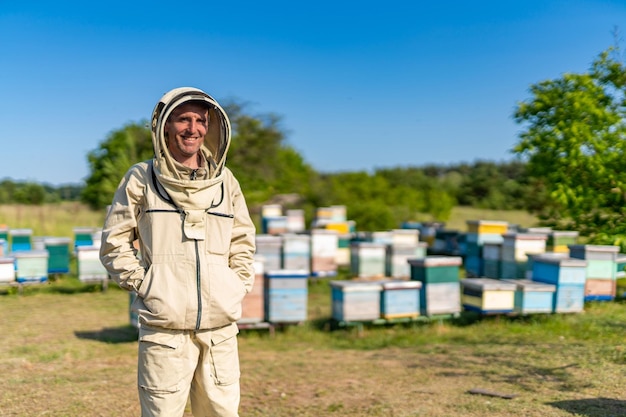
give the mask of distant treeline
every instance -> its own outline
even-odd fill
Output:
[[[517,161],[505,162],[478,161],[473,163],[411,167],[381,168],[370,173],[362,172],[318,173],[309,168],[308,178],[301,178],[297,183],[283,184],[284,177],[264,175],[262,183],[249,181],[254,175],[242,175],[241,182],[252,210],[257,210],[264,204],[279,202],[287,208],[305,208],[308,216],[313,215],[315,208],[332,205],[347,205],[350,219],[358,220],[361,226],[368,225],[368,229],[396,227],[402,222],[416,220],[416,213],[428,214],[435,220],[446,220],[455,205],[504,210],[529,209],[529,203],[538,204],[536,189],[530,183],[525,173],[525,164]],[[85,184],[73,184],[56,186],[5,179],[0,184],[0,204],[18,203],[35,205],[65,201],[89,201],[84,199]],[[234,164],[233,170],[237,173],[238,167]],[[268,181],[273,177],[276,181]]]
[[[0,182],[0,204],[18,204],[39,205],[47,203],[52,203],[64,201],[77,201],[81,199],[81,194],[84,186],[80,184],[67,184],[56,186],[28,181],[16,181],[9,179],[5,179]]]

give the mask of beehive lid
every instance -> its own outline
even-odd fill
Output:
[[[553,292],[557,289],[555,285],[531,280],[527,279],[506,279],[502,280],[516,285],[517,290],[522,291],[538,291]]]
[[[490,290],[496,290],[513,291],[516,289],[516,285],[506,281],[489,278],[467,278],[460,280],[461,285],[465,287],[477,289]]]
[[[379,291],[383,288],[380,282],[372,281],[350,280],[336,280],[329,282],[330,286],[341,289],[345,292],[368,291]]]
[[[383,289],[391,290],[396,289],[418,289],[422,287],[422,282],[414,280],[409,281],[399,280],[393,280],[389,281],[382,282]]]
[[[34,258],[49,257],[49,252],[46,250],[25,250],[21,251],[13,251],[12,253],[15,258]]]
[[[435,266],[460,266],[462,263],[462,258],[457,256],[434,255],[423,258],[417,259],[409,259],[408,261],[411,265],[418,266],[430,267]]]
[[[47,244],[54,245],[69,244],[71,241],[71,239],[67,237],[44,237],[44,243]]]
[[[574,251],[597,252],[601,252],[618,253],[620,249],[620,246],[608,245],[569,245],[570,251],[574,250]]]
[[[0,264],[5,264],[14,263],[15,259],[11,257],[0,257]]]
[[[290,270],[284,269],[278,270],[270,270],[265,273],[266,276],[273,278],[308,278],[309,274],[309,270],[299,269]]]
[[[533,257],[533,262],[541,262],[555,264],[562,266],[573,267],[583,267],[587,266],[587,261],[583,259],[572,258],[568,257],[559,257],[551,255],[541,254],[541,255]]]
[[[525,240],[547,240],[547,235],[538,233],[526,233],[512,232],[508,232],[503,234],[504,239]]]

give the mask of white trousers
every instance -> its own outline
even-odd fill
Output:
[[[239,378],[240,374],[237,338],[238,327],[234,324],[218,330],[186,331],[141,327],[139,335],[138,366],[138,386],[142,417],[164,417],[183,416],[188,398],[191,398],[192,413],[196,417],[238,417],[240,394]]]

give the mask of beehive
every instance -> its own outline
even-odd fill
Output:
[[[332,309],[332,318],[340,322],[361,321],[372,321],[380,318],[381,314],[381,295],[382,287],[380,282],[359,280],[342,280],[340,281],[330,281]]]
[[[514,302],[516,285],[502,280],[498,280],[490,278],[467,278],[460,281],[462,290],[462,296],[461,300],[463,308],[467,310],[480,312],[482,314],[489,314],[510,313],[514,311]]]
[[[238,323],[257,323],[263,321],[265,312],[264,305],[264,267],[263,258],[256,254],[254,261],[254,266],[255,280],[251,291],[246,295],[242,301],[242,316]]]
[[[381,278],[385,276],[386,272],[386,259],[387,247],[384,243],[366,242],[351,242],[351,268],[352,276],[363,278],[377,277]]]
[[[426,256],[427,242],[417,242],[416,244],[404,245],[396,244],[387,246],[386,265],[386,275],[392,278],[406,279],[410,279],[411,272],[410,269],[409,259],[422,259]]]
[[[291,209],[286,211],[287,221],[287,233],[303,233],[306,229],[305,217],[304,210],[300,209]]]
[[[45,282],[48,278],[48,252],[44,250],[20,250],[12,252],[12,256],[15,258],[16,280],[18,282]]]
[[[69,273],[70,263],[70,251],[71,239],[62,237],[46,237],[44,240],[44,248],[49,252],[48,267],[48,273],[53,274],[62,274]]]
[[[74,247],[76,248],[80,246],[94,246],[93,238],[94,228],[90,227],[73,227],[74,239]]]
[[[8,283],[16,281],[16,275],[15,258],[11,257],[0,257],[0,283]]]
[[[381,301],[380,306],[381,316],[386,319],[409,318],[414,318],[419,316],[420,310],[419,299],[420,301],[420,291],[422,284],[420,281],[388,280],[381,283],[382,290],[381,295]]]
[[[544,234],[522,233],[504,233],[503,238],[501,257],[501,278],[507,279],[519,279],[526,278],[527,264],[529,254],[536,254],[545,253],[547,236]]]
[[[516,313],[523,314],[546,313],[551,313],[554,309],[554,295],[556,291],[556,285],[544,283],[527,279],[516,279],[507,281],[516,285],[514,304],[514,309]]]
[[[88,246],[84,245],[76,247],[77,255],[77,263],[78,277],[80,281],[88,282],[93,281],[104,281],[108,280],[108,273],[100,261],[99,254],[99,248],[95,246]]]
[[[337,254],[339,243],[339,235],[335,230],[313,229],[311,232],[311,272],[312,276],[317,277],[335,276],[337,273]]]
[[[616,289],[617,259],[620,247],[612,245],[569,245],[570,257],[578,259],[583,259],[587,261],[585,292],[585,301],[609,301],[615,299]]]
[[[539,255],[533,258],[533,263],[532,280],[555,285],[556,289],[553,301],[554,313],[582,312],[584,309],[584,304],[587,260],[568,258],[562,258],[549,255]]]
[[[458,314],[461,309],[460,295],[459,270],[462,261],[462,257],[452,256],[438,256],[427,256],[422,259],[410,259],[409,263],[411,267],[411,280],[419,281],[423,284],[420,293],[420,314],[427,316]]]
[[[308,271],[298,270],[281,270],[267,271],[266,269],[264,283],[264,298],[265,320],[271,323],[297,323],[306,321],[307,316],[308,280],[309,275]]]
[[[277,236],[265,234],[260,235],[256,235],[256,254],[263,257],[265,270],[277,270],[282,269],[282,249],[283,241],[282,236]]]
[[[32,229],[25,229],[10,229],[9,232],[11,244],[10,247],[12,252],[17,251],[28,251],[32,250]]]
[[[547,251],[563,253],[569,253],[569,246],[577,243],[579,232],[575,231],[552,231],[548,234],[548,238],[546,244],[547,245],[546,249]]]
[[[484,277],[493,278],[497,279],[501,277],[501,261],[502,243],[485,243],[482,248],[483,268],[483,273]]]
[[[287,233],[282,236],[283,240],[282,251],[282,269],[293,270],[310,270],[311,250],[311,237],[307,234],[295,234]]]

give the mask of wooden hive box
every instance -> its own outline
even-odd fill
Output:
[[[73,227],[74,239],[74,248],[81,246],[94,246],[93,238],[94,228],[90,227]]]
[[[282,250],[283,240],[282,236],[277,236],[266,234],[256,235],[256,254],[263,257],[265,270],[277,270],[282,269]]]
[[[616,256],[616,279],[622,278],[626,278],[626,254],[620,253]]]
[[[266,270],[264,280],[264,298],[265,320],[271,323],[297,323],[306,321],[307,317],[308,282],[309,272],[305,270],[276,270],[270,271]]]
[[[257,255],[254,260],[255,281],[251,291],[246,295],[242,301],[242,316],[238,323],[254,323],[263,322],[265,314],[264,301],[264,262],[262,257]]]
[[[620,247],[611,245],[570,245],[570,258],[583,259],[587,261],[587,278],[596,279],[615,279],[616,275],[616,262]]]
[[[9,252],[8,248],[8,244],[6,240],[4,239],[0,239],[0,257],[2,257],[7,256]]]
[[[282,256],[282,269],[293,270],[310,270],[311,250],[310,235],[306,234],[294,234],[288,233],[283,235]]]
[[[616,280],[612,279],[599,279],[587,277],[584,288],[584,301],[611,301],[615,299],[616,293]]]
[[[584,309],[584,296],[585,290],[587,261],[582,259],[566,258],[557,257],[545,254],[547,255],[533,257],[533,281],[542,282],[555,285],[556,287],[553,304],[555,313],[567,313],[582,312]]]
[[[490,234],[501,235],[507,232],[509,227],[508,222],[503,221],[481,220],[469,220],[466,222],[467,226],[467,230],[469,233],[484,234]]]
[[[11,252],[18,251],[30,251],[33,249],[32,244],[32,229],[10,229],[9,232],[11,244]]]
[[[454,282],[431,283],[427,284],[422,283],[422,287],[420,291],[420,314],[428,317],[454,315],[460,313],[461,309],[461,302],[460,283],[458,280]]]
[[[547,251],[557,252],[562,253],[569,253],[569,245],[575,245],[579,236],[579,232],[575,231],[552,231],[548,234],[548,238],[546,243],[547,247]]]
[[[340,322],[365,321],[372,321],[380,318],[381,314],[380,308],[382,287],[380,283],[375,281],[353,280],[340,280],[336,281],[330,281],[332,309],[332,318]]]
[[[48,280],[48,252],[44,250],[22,250],[11,253],[15,259],[16,277],[16,282],[44,282]]]
[[[381,294],[380,307],[381,316],[386,319],[407,318],[414,318],[419,316],[420,312],[420,290],[422,286],[421,282],[417,281],[391,280],[381,282],[382,290]]]
[[[386,274],[386,263],[387,245],[383,243],[369,242],[351,242],[351,271],[353,277],[366,278],[376,277],[383,278]]]
[[[482,250],[483,252],[483,273],[484,277],[492,278],[496,279],[501,278],[501,259],[502,243],[485,243]]]
[[[457,256],[431,255],[433,256],[427,256],[421,259],[409,259],[409,263],[411,267],[411,280],[421,281],[423,285],[435,283],[454,282],[459,282],[459,277],[460,267],[462,263],[462,258]]]
[[[350,256],[350,243],[352,238],[352,234],[338,234],[338,246],[335,258],[335,263],[339,266],[350,266],[351,261]]]
[[[423,259],[426,255],[426,248],[427,244],[424,242],[419,242],[415,245],[387,245],[386,264],[386,275],[392,278],[406,279],[410,279],[411,271],[409,259]]]
[[[462,289],[462,305],[465,310],[480,312],[482,314],[495,314],[510,313],[514,311],[514,304],[516,285],[503,280],[498,280],[490,278],[467,278],[460,281]]]
[[[288,232],[288,221],[287,216],[276,216],[274,217],[264,217],[262,230],[264,234],[275,235],[279,235]]]
[[[554,295],[556,291],[556,285],[544,283],[527,279],[518,279],[514,280],[503,280],[512,283],[516,286],[514,302],[514,309],[516,313],[523,314],[546,313],[552,313],[554,309]]]
[[[70,265],[70,251],[71,239],[62,237],[46,237],[44,240],[44,245],[49,254],[48,267],[48,274],[64,274],[69,273]]]
[[[337,255],[339,244],[339,233],[333,230],[317,229],[312,229],[311,232],[311,275],[315,277],[324,277],[337,275]]]
[[[16,281],[16,274],[15,257],[0,257],[0,283],[10,283]]]
[[[95,281],[104,281],[108,280],[108,273],[102,264],[99,255],[99,248],[96,246],[88,246],[84,245],[76,247],[77,255],[77,263],[78,277],[80,281],[88,282]]]
[[[305,215],[304,210],[300,209],[290,209],[286,211],[287,221],[287,229],[288,233],[301,233],[306,230],[305,219]]]

